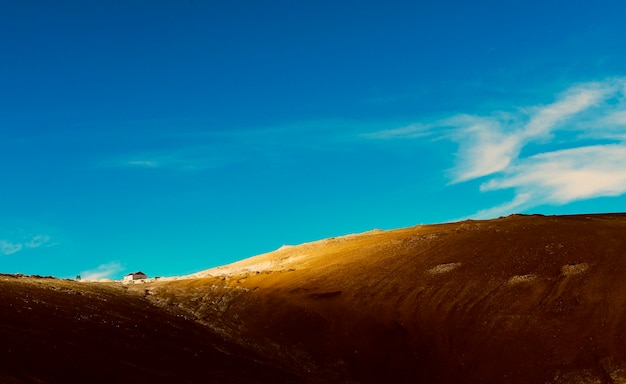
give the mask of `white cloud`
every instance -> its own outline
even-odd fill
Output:
[[[551,139],[554,132],[561,129],[571,129],[576,127],[564,125],[571,119],[597,105],[604,99],[613,95],[619,88],[613,80],[606,83],[592,83],[580,85],[572,88],[566,92],[555,102],[546,106],[535,107],[520,109],[517,115],[501,114],[497,117],[485,117],[462,116],[447,120],[447,124],[457,125],[457,131],[452,138],[459,143],[459,150],[457,154],[457,164],[452,171],[454,182],[460,182],[490,175],[502,171],[514,163],[518,158],[523,147],[530,143],[546,143]]]
[[[9,255],[14,254],[27,248],[31,249],[43,247],[49,247],[59,244],[57,243],[50,243],[51,238],[47,235],[36,235],[26,239],[18,242],[7,240],[0,240],[0,254]]]
[[[0,240],[0,253],[4,255],[10,255],[19,252],[23,248],[22,244],[18,243],[13,243],[9,241],[4,240]]]
[[[556,151],[536,155],[522,161],[517,165],[507,170],[501,178],[493,179],[482,185],[481,189],[485,191],[497,189],[514,188],[522,193],[532,195],[536,205],[548,203],[553,204],[563,204],[573,201],[603,196],[616,196],[626,192],[626,144],[614,144],[612,145],[596,145]]]
[[[626,78],[612,78],[604,81],[584,83],[575,85],[559,96],[551,104],[519,108],[507,113],[496,112],[489,116],[458,115],[426,126],[418,125],[370,134],[368,138],[407,138],[414,133],[413,127],[420,127],[415,132],[435,131],[441,127],[446,127],[445,137],[459,144],[455,156],[455,166],[448,171],[453,184],[481,178],[485,179],[480,188],[484,192],[507,189],[513,189],[515,195],[512,201],[479,211],[471,217],[485,218],[517,212],[545,204],[560,205],[579,200],[626,194]],[[451,133],[447,127],[453,127]]]
[[[532,115],[529,122],[525,125],[521,131],[521,138],[524,140],[529,140],[549,134],[552,129],[558,124],[598,103],[603,98],[615,90],[615,87],[610,84],[592,83],[572,88],[563,95],[559,100],[552,104],[544,107],[539,107],[536,112]]]
[[[522,209],[529,204],[532,197],[530,193],[521,193],[516,195],[512,201],[490,208],[480,211],[471,216],[471,218],[476,219],[485,219],[497,217],[505,215]]]
[[[155,161],[147,160],[129,160],[131,161],[126,161],[125,164],[129,166],[146,167],[151,168],[158,167],[159,163]]]
[[[116,273],[120,272],[124,269],[119,262],[110,262],[108,263],[99,265],[97,268],[89,270],[83,271],[80,273],[81,279],[86,280],[94,280],[109,279],[113,277]]]
[[[503,133],[501,129],[501,125],[497,120],[486,118],[477,118],[469,116],[459,116],[447,122],[457,124],[462,127],[452,135],[453,140],[462,143],[457,154],[457,166],[450,172],[453,176],[453,182],[460,182],[488,175],[499,171],[509,166],[513,158],[518,155],[521,148],[521,140],[519,135]]]
[[[377,139],[418,138],[430,135],[433,133],[429,131],[431,127],[427,125],[417,124],[411,124],[403,127],[385,130],[362,134],[361,137],[373,139]]]
[[[496,113],[492,116],[459,115],[429,124],[414,124],[404,127],[370,133],[361,136],[372,139],[417,138],[441,133],[441,127],[454,127],[451,133],[444,129],[442,133],[459,144],[456,156],[456,165],[450,172],[454,184],[494,174],[507,168],[517,159],[524,146],[532,142],[548,142],[555,130],[567,128],[562,125],[579,114],[599,104],[605,99],[615,95],[626,83],[625,79],[614,79],[603,82],[584,83],[571,88],[560,96],[554,103],[548,105],[520,108],[517,113]],[[605,122],[612,126],[617,122],[626,123],[626,116],[623,111],[615,111],[611,121]]]
[[[124,156],[118,157],[101,163],[101,166],[123,168],[138,168],[167,169],[189,171],[199,171],[208,169],[219,168],[229,164],[240,160],[240,157],[235,156],[220,149],[205,147],[197,147],[167,151],[158,151]]]
[[[464,181],[483,176],[493,176],[481,185],[481,191],[513,189],[516,195],[512,202],[477,212],[476,217],[487,217],[506,214],[544,204],[560,205],[579,200],[609,196],[617,196],[626,193],[626,111],[626,106],[618,101],[624,98],[624,79],[613,79],[605,82],[583,84],[572,88],[551,105],[532,108],[526,123],[521,125],[492,122],[488,129],[475,132],[460,127],[460,131],[470,135],[459,140],[459,153],[460,161],[454,169],[458,181]],[[522,149],[529,144],[535,144],[539,149],[535,155],[520,156]],[[609,144],[584,145],[578,141],[582,139],[599,141],[614,141]],[[561,138],[556,144],[553,135],[560,131],[569,131],[570,135]],[[546,149],[542,144],[549,144],[570,147],[565,149]],[[571,132],[579,132],[577,137]]]
[[[608,124],[620,125],[621,126],[626,126],[626,111],[618,111],[608,116],[607,121]]]
[[[46,235],[35,235],[28,241],[23,244],[28,248],[38,248],[48,244],[50,240],[50,237]]]

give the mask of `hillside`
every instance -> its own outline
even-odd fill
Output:
[[[626,382],[626,214],[553,217],[516,215],[491,221],[468,221],[449,224],[421,226],[391,231],[376,231],[283,248],[275,252],[197,274],[203,277],[151,286],[154,300],[179,304],[200,321],[229,335],[232,339],[252,345],[265,354],[271,354],[338,382],[529,382]]]
[[[162,310],[144,299],[142,295],[119,284],[101,283],[83,283],[58,279],[0,275],[0,383],[103,383],[107,382],[130,383],[228,383],[282,382],[298,383],[297,377],[276,367],[272,361],[230,342],[179,312]]]
[[[60,382],[59,378],[85,377],[128,378],[147,375],[160,383],[177,376],[176,382],[351,383],[479,383],[626,383],[626,214],[551,216],[513,216],[487,221],[471,221],[351,235],[293,246],[179,279],[129,285],[76,282],[8,276],[0,277],[1,312],[0,317],[0,375],[16,382],[30,382],[31,377],[46,382]]]

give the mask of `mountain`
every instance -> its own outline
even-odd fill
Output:
[[[69,382],[63,379],[105,378],[114,380],[148,377],[154,382],[175,382],[290,383],[626,383],[626,214],[562,216],[516,215],[489,221],[467,221],[351,235],[294,246],[182,278],[131,284],[111,283],[83,283],[54,279],[0,276],[0,354],[0,376],[3,382]]]

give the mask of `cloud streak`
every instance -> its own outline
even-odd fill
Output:
[[[444,137],[458,143],[454,167],[448,171],[452,184],[484,179],[479,189],[484,192],[509,189],[514,190],[515,196],[511,201],[477,212],[472,218],[488,218],[525,210],[544,204],[561,205],[580,200],[599,197],[618,196],[626,193],[626,78],[614,78],[603,81],[577,84],[556,98],[551,104],[518,108],[511,112],[497,112],[489,116],[459,115],[438,121],[427,126],[417,125],[399,129],[377,132],[368,137],[377,139],[406,138],[429,131],[435,133],[441,127],[453,128],[445,130]]]
[[[119,262],[111,262],[100,265],[94,269],[82,271],[80,274],[82,280],[95,280],[110,279],[114,277],[114,275],[120,272],[124,269]]]
[[[115,158],[101,163],[104,167],[127,168],[162,169],[166,169],[186,171],[202,171],[202,170],[219,168],[240,160],[240,158],[236,156],[214,148],[206,147],[200,148],[191,148],[168,151],[160,151],[132,154]]]
[[[555,131],[573,128],[565,124],[571,119],[597,105],[620,89],[616,82],[611,81],[606,83],[589,83],[576,86],[566,92],[556,101],[550,105],[520,109],[517,115],[499,113],[499,117],[486,117],[460,116],[449,119],[444,123],[458,127],[452,138],[459,144],[456,167],[452,170],[454,182],[462,182],[493,174],[504,170],[518,160],[522,150],[527,144],[549,142]]]
[[[617,196],[626,192],[626,144],[621,144],[588,146],[539,154],[519,162],[519,164],[507,170],[502,177],[490,180],[481,186],[481,190],[485,191],[512,188],[523,194],[529,194],[543,203],[558,204],[601,196]]]
[[[49,245],[50,239],[50,237],[46,235],[35,235],[29,240],[24,243],[24,246],[28,248],[38,248],[44,246]]]
[[[49,247],[59,244],[57,243],[50,243],[51,238],[47,235],[35,235],[19,242],[12,242],[14,241],[0,239],[0,254],[5,255],[11,255],[19,252],[25,249],[33,249],[43,247]]]
[[[430,132],[430,128],[428,125],[416,124],[411,124],[403,127],[387,130],[372,132],[363,134],[360,136],[364,138],[375,139],[395,139],[399,138],[412,139],[424,137],[432,135],[432,132]]]
[[[494,136],[503,138],[498,145],[474,138],[460,143],[460,151],[466,151],[467,156],[461,156],[461,163],[456,165],[457,181],[464,181],[484,176],[494,176],[480,186],[481,191],[512,189],[516,192],[512,202],[477,213],[475,217],[484,218],[507,214],[545,204],[562,205],[575,201],[599,197],[618,196],[626,193],[626,145],[623,118],[626,107],[621,102],[624,97],[624,78],[600,83],[590,83],[573,87],[551,105],[534,108],[527,123],[518,128],[501,123],[493,124]],[[530,144],[538,146],[538,153],[528,156],[520,156],[521,151]],[[500,163],[489,161],[484,154],[494,150],[504,154],[499,159]],[[542,144],[558,144],[567,148],[552,150],[542,150]],[[584,145],[581,137],[593,138],[596,143]],[[567,132],[557,143],[553,140],[558,132]],[[597,141],[614,141],[609,144],[598,144]],[[495,166],[489,170],[489,164]]]
[[[13,243],[9,241],[4,240],[0,240],[0,253],[4,255],[11,255],[18,252],[23,248],[22,244],[18,243]]]

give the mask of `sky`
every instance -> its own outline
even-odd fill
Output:
[[[626,211],[626,3],[621,1],[348,1],[54,0],[7,0],[0,2],[0,272],[116,280],[138,269],[153,277],[189,274],[294,244],[365,231],[471,219],[488,219],[516,213],[566,214]]]

